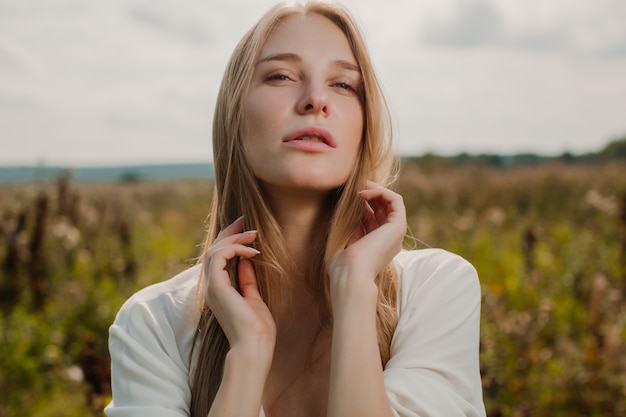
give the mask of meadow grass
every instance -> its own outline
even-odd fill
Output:
[[[545,164],[533,167],[497,168],[471,165],[419,164],[407,161],[396,188],[405,196],[409,229],[406,244],[409,248],[441,247],[466,257],[478,270],[482,285],[481,364],[485,401],[489,416],[591,416],[626,415],[626,170],[622,164],[589,165]],[[0,186],[0,416],[69,416],[102,415],[102,408],[110,399],[107,329],[124,300],[139,288],[168,278],[194,263],[200,253],[213,185],[205,181],[92,183],[72,183],[68,176],[52,182]]]

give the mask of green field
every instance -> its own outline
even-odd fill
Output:
[[[397,187],[405,197],[410,233],[405,245],[412,248],[442,247],[465,257],[475,265],[481,278],[483,298],[481,347],[481,362],[485,400],[489,416],[626,416],[626,183],[624,161],[599,165],[552,163],[506,168],[424,161],[419,165],[407,161]],[[66,178],[51,183],[0,185],[0,416],[73,416],[102,415],[101,409],[110,398],[107,330],[122,302],[137,289],[168,278],[196,261],[203,237],[212,189],[210,182],[191,181],[175,182],[73,183]]]

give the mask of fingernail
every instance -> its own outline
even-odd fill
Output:
[[[248,248],[251,250],[256,254],[260,254],[260,250],[259,252],[257,249],[250,247]]]
[[[258,231],[254,229],[255,230],[249,230],[244,232],[244,234],[250,234],[257,233]]]

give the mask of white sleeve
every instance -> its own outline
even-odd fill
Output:
[[[113,401],[106,407],[105,412],[109,417],[172,417],[189,416],[189,406],[191,397],[188,379],[188,358],[182,358],[176,343],[176,330],[172,328],[171,317],[168,316],[168,309],[153,300],[149,302],[135,301],[131,298],[120,311],[114,323],[110,328],[109,347],[111,355],[112,385]]]
[[[405,264],[400,268],[401,295],[399,299],[399,320],[391,345],[391,358],[385,367],[384,378],[387,391],[395,416],[400,417],[468,416],[481,417],[485,416],[479,367],[479,337],[481,292],[477,274],[473,266],[460,257],[441,250],[427,250],[402,254]]]

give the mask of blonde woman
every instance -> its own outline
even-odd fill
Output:
[[[341,6],[312,2],[304,6],[280,5],[269,11],[245,36],[235,50],[225,72],[214,117],[213,138],[216,185],[208,235],[201,263],[173,278],[140,291],[125,303],[110,330],[113,400],[106,410],[108,416],[194,417],[395,416],[484,416],[478,361],[480,289],[474,268],[461,258],[441,250],[403,251],[401,247],[407,224],[402,197],[387,188],[394,177],[389,115],[363,40],[351,17]]]

